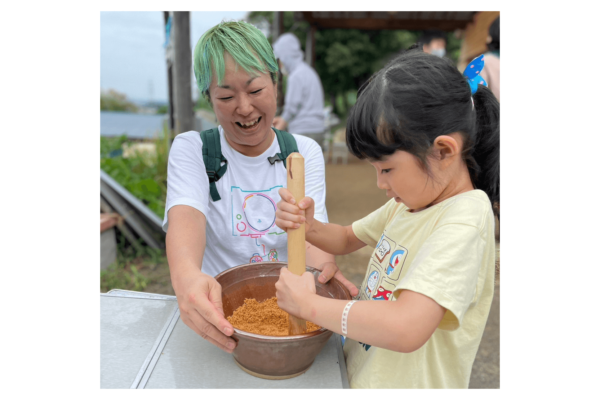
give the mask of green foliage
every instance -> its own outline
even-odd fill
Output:
[[[101,91],[101,110],[106,111],[121,111],[136,112],[138,111],[138,107],[127,99],[125,95],[116,91],[110,88],[107,92]]]
[[[355,92],[366,79],[379,69],[395,54],[415,42],[417,34],[409,31],[363,31],[348,29],[329,29],[327,30],[317,30],[315,36],[315,68],[321,79],[327,101],[330,105],[333,99],[334,112],[339,115],[344,115],[353,102],[347,98],[355,97]],[[283,19],[284,31],[294,33],[301,42],[302,48],[306,50],[306,42],[309,25],[306,21],[294,21],[293,12],[283,12]],[[257,22],[264,17],[271,25],[273,21],[273,12],[260,11],[250,13],[249,22]]]
[[[144,246],[135,247],[125,242],[124,238],[117,233],[118,242],[117,245],[117,257],[116,261],[100,273],[101,287],[101,292],[107,292],[113,289],[118,289],[138,291],[143,291],[150,284],[152,280],[148,275],[148,269],[157,265],[166,265],[167,263],[165,251]]]
[[[155,176],[155,180],[161,188],[162,209],[158,216],[163,219],[164,216],[164,205],[166,202],[166,187],[168,163],[168,157],[170,146],[170,140],[173,135],[169,129],[166,121],[163,126],[162,134],[155,140],[156,146],[156,169],[157,175]]]
[[[111,156],[110,154],[122,149],[122,145],[127,142],[127,135],[122,135],[118,137],[101,137],[101,158],[107,158]]]
[[[156,153],[151,156],[147,156],[136,153],[127,158],[123,158],[122,149],[124,144],[132,144],[125,135],[113,138],[101,137],[101,168],[146,205],[161,218],[163,217],[166,198],[166,185],[169,144],[169,131],[165,123],[161,136],[149,141],[156,144]],[[144,246],[140,238],[137,246],[127,243],[124,237],[117,232],[117,260],[105,270],[101,271],[101,291],[106,292],[113,289],[120,289],[142,291],[150,284],[154,282],[151,270],[158,265],[167,266],[165,251]]]
[[[168,130],[165,124],[161,137],[150,141],[156,144],[156,154],[148,155],[136,153],[125,159],[122,154],[110,157],[112,153],[121,148],[124,143],[128,143],[126,136],[115,138],[109,138],[101,137],[101,168],[120,184],[146,205],[162,219],[164,212],[166,200],[166,187],[169,141]]]
[[[392,30],[372,31],[363,31],[351,29],[328,29],[315,31],[315,68],[321,79],[325,93],[326,103],[332,105],[336,114],[343,117],[354,103],[357,90],[372,74],[376,72],[401,51],[406,49],[416,41],[423,31]],[[294,21],[293,12],[287,10],[283,15],[284,31],[294,33],[300,41],[303,49],[306,49],[306,41],[309,24],[304,21]],[[461,41],[450,32],[447,36],[447,56],[456,64],[460,54]],[[264,18],[271,24],[273,23],[273,12],[267,11],[256,11],[249,14],[249,21],[255,23]]]
[[[167,105],[163,105],[159,107],[158,107],[156,111],[156,114],[168,114],[169,112],[169,106]]]
[[[462,40],[458,38],[450,32],[447,36],[446,52],[446,56],[453,61],[457,66],[460,55],[461,50]]]
[[[284,32],[287,32],[295,34],[299,40],[303,49],[305,48],[306,39],[309,25],[306,21],[294,21],[294,12],[290,11],[285,11],[283,14],[283,20]],[[250,23],[257,23],[263,18],[268,21],[270,26],[272,26],[274,18],[274,13],[271,11],[254,11],[249,14],[248,19]],[[273,44],[272,38],[269,34],[268,39],[271,45]]]
[[[117,263],[112,263],[106,270],[102,270],[100,278],[101,280],[101,292],[107,292],[113,289],[120,289],[138,291],[143,291],[148,283],[148,279],[138,271],[138,269],[134,264],[124,265]]]
[[[317,30],[315,37],[315,50],[316,56],[315,67],[321,79],[325,93],[336,98],[341,98],[342,104],[334,103],[334,112],[339,115],[344,115],[350,105],[347,99],[348,93],[354,92],[374,73],[380,69],[401,50],[406,48],[416,41],[416,36],[415,32],[386,30],[380,31],[363,31],[352,29]]]

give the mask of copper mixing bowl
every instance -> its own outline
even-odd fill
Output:
[[[235,328],[232,337],[238,343],[232,355],[237,364],[245,371],[257,377],[268,379],[288,379],[304,373],[312,364],[314,360],[333,333],[325,328],[301,335],[280,337],[255,334],[243,331]],[[279,262],[260,262],[237,266],[223,272],[215,277],[222,287],[223,306],[225,317],[231,316],[236,309],[244,304],[245,298],[253,298],[260,302],[276,296],[275,284],[279,278],[279,272],[281,268],[287,267],[287,263]],[[318,295],[336,299],[351,300],[351,296],[347,288],[334,278],[325,284],[318,282],[319,271],[307,265],[306,270],[314,275]]]

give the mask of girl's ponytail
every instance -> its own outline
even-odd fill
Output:
[[[484,191],[488,196],[492,204],[499,202],[500,196],[500,179],[499,174],[500,168],[499,164],[500,146],[499,102],[490,90],[483,85],[479,85],[477,91],[473,96],[476,115],[476,131],[474,147],[472,153],[472,159],[467,161],[472,180],[476,188]]]

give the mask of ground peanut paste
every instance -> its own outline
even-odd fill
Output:
[[[245,299],[244,304],[235,310],[232,316],[226,318],[235,328],[248,332],[262,335],[273,336],[288,336],[288,313],[278,308],[276,296],[260,303],[253,299]],[[311,332],[322,328],[311,322],[307,321],[307,332]]]

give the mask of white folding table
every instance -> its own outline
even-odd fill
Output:
[[[225,352],[201,338],[181,321],[175,296],[118,290],[101,294],[101,388],[130,388],[134,389],[169,388],[349,388],[340,336],[334,333],[307,372],[295,378],[284,380],[267,380],[255,377],[244,372],[235,363],[232,355]]]

